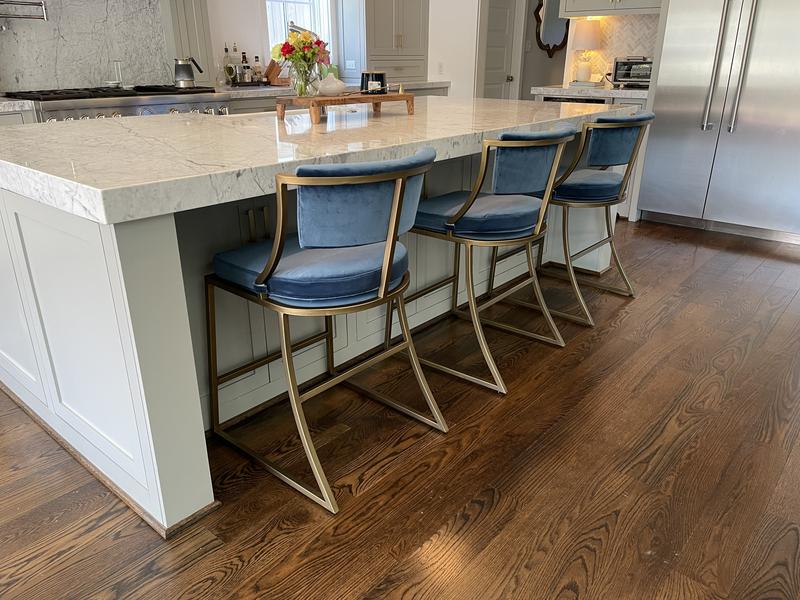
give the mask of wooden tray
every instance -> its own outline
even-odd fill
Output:
[[[303,97],[293,96],[276,98],[277,117],[284,120],[287,106],[308,107],[312,123],[317,124],[321,123],[322,107],[365,103],[372,104],[374,114],[381,114],[381,103],[406,101],[408,115],[414,115],[414,95],[409,93],[366,94],[361,93],[339,96],[321,96]]]

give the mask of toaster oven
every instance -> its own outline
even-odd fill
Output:
[[[623,57],[614,59],[614,64],[612,76],[612,82],[615,87],[623,87],[648,88],[651,81],[653,62],[651,58],[643,57]]]

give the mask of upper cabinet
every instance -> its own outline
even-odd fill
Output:
[[[367,67],[371,70],[386,71],[388,80],[405,82],[424,81],[427,77],[427,67],[429,0],[365,0],[365,27]]]
[[[216,72],[214,56],[210,39],[210,30],[208,16],[207,0],[161,0],[168,51],[174,50],[176,58],[194,57],[204,70],[203,74],[195,70],[195,83],[200,86],[216,86],[215,77]]]
[[[604,15],[614,15],[638,13],[659,13],[661,6],[661,0],[560,0],[560,16],[565,17],[595,16]]]

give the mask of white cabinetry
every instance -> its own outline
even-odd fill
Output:
[[[139,512],[165,530],[213,502],[196,382],[189,343],[189,330],[172,216],[160,217],[113,226],[96,223],[0,189],[0,334],[0,381],[64,441],[87,460]],[[157,316],[158,324],[147,328],[142,321]],[[158,294],[144,292],[144,284],[157,286]]]
[[[404,82],[423,81],[427,78],[427,64],[429,0],[366,0],[365,13],[367,66],[369,70],[385,71],[389,81],[400,81]]]
[[[174,57],[182,58],[193,56],[205,71],[201,74],[195,69],[195,81],[198,86],[215,86],[216,71],[215,62],[211,41],[207,4],[206,0],[161,0],[165,32],[167,43],[168,52],[174,51]]]
[[[572,17],[606,15],[617,15],[629,13],[659,13],[661,6],[662,0],[561,0],[560,9],[560,17]]]

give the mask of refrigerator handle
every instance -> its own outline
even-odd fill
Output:
[[[714,58],[712,65],[712,74],[702,119],[701,128],[702,131],[709,131],[713,130],[714,124],[709,122],[712,107],[714,92],[716,88],[719,68],[719,63],[722,52],[722,50],[730,0],[723,0],[723,6]]]
[[[758,5],[758,0],[752,0],[751,10],[749,17],[747,32],[743,49],[743,58],[738,78],[737,89],[734,100],[730,122],[728,128],[728,133],[734,133],[736,128],[740,103],[744,85],[747,69],[749,62],[749,55],[754,23]]]

